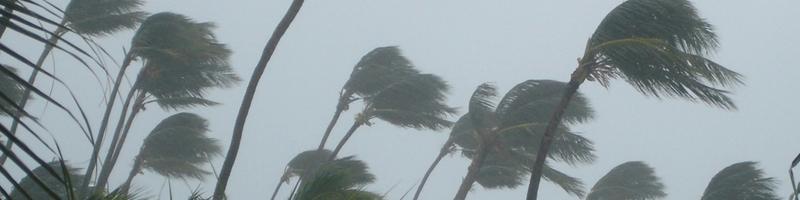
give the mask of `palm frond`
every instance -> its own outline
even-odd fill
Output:
[[[317,170],[319,166],[320,166],[329,159],[332,153],[331,151],[326,149],[320,150],[310,150],[302,152],[294,157],[288,164],[288,169],[287,171],[289,176],[298,176],[302,177],[308,172],[312,173]]]
[[[363,98],[368,105],[367,113],[390,123],[404,127],[425,128],[435,130],[448,127],[452,124],[444,118],[456,112],[454,108],[449,107],[445,103],[446,98],[445,95],[449,87],[440,77],[430,74],[417,74],[391,84],[371,96]]]
[[[401,50],[395,46],[388,46],[374,49],[361,58],[361,59],[354,67],[349,79],[343,88],[349,93],[356,94],[362,96],[371,96],[385,88],[389,85],[402,80],[411,75],[415,75],[419,73],[408,59],[402,55]]]
[[[656,175],[653,168],[642,162],[638,161],[634,161],[621,164],[611,170],[597,182],[587,196],[586,200],[603,200],[607,199],[630,200],[651,200],[664,198],[667,194],[664,191],[664,185]]]
[[[729,166],[722,170],[713,177],[707,187],[701,199],[702,200],[778,200],[776,193],[777,181],[773,178],[769,177],[765,177],[763,170],[757,168],[755,162],[741,162]]]
[[[151,102],[157,103],[162,109],[169,110],[176,110],[197,107],[203,107],[219,105],[219,103],[214,101],[198,97],[186,96],[188,97],[168,97],[151,100]]]
[[[374,175],[368,172],[366,164],[364,162],[357,160],[352,157],[347,157],[338,159],[325,163],[316,171],[307,178],[304,183],[298,191],[294,199],[299,200],[331,199],[364,200],[382,199],[380,196],[373,193],[364,192],[361,188],[365,185],[374,182]]]
[[[69,193],[72,188],[67,188],[68,185],[61,181],[66,179],[64,171],[68,172],[69,179],[73,181],[71,185],[77,185],[77,181],[81,179],[82,175],[78,174],[78,169],[67,165],[62,167],[61,161],[54,161],[49,163],[48,164],[50,168],[59,169],[58,174],[58,178],[54,176],[50,173],[42,166],[33,169],[33,175],[39,178],[48,188],[56,193],[61,199],[69,199],[70,197]],[[31,177],[24,177],[19,182],[19,188],[15,188],[11,191],[10,195],[12,199],[29,199],[21,192],[24,191],[29,195],[31,199],[54,199],[44,191],[42,187],[33,181]],[[59,170],[63,168],[64,170]]]
[[[143,168],[147,169],[168,177],[201,179],[209,173],[200,167],[207,162],[212,157],[221,155],[221,148],[216,139],[210,138],[206,135],[208,129],[208,125],[206,120],[199,116],[191,113],[180,113],[171,116],[159,123],[147,137],[140,151],[139,157],[143,160]]]
[[[713,86],[728,87],[741,84],[741,75],[703,57],[717,48],[718,42],[712,26],[699,16],[693,5],[688,0],[630,0],[623,3],[609,13],[599,26],[589,42],[589,48],[582,64],[588,64],[593,70],[591,77],[603,81],[613,78],[621,77],[631,84],[644,94],[657,97],[672,96],[705,103],[726,109],[736,109],[735,103],[728,97],[728,92]]]
[[[505,94],[497,107],[498,118],[502,123],[501,127],[505,127],[534,122],[546,124],[560,100],[566,87],[566,83],[550,80],[528,80],[517,85]],[[593,110],[589,105],[588,100],[581,94],[579,93],[573,98],[563,116],[563,121],[567,123],[580,123],[585,122],[593,118]]]
[[[106,36],[122,30],[131,29],[135,28],[146,16],[145,12],[140,11],[141,7],[144,3],[142,0],[71,0],[65,11],[64,18],[68,23],[67,25],[74,31],[84,35],[95,36]]]
[[[542,178],[557,185],[563,189],[568,193],[575,196],[582,197],[585,195],[584,186],[582,182],[578,178],[572,177],[566,174],[548,166],[549,165],[545,165],[542,172]]]
[[[497,95],[496,87],[494,85],[487,83],[483,83],[477,87],[470,98],[468,107],[471,120],[476,131],[483,130],[487,130],[492,128],[497,124],[497,120],[495,114],[495,106],[494,99]]]
[[[18,102],[23,98],[25,88],[20,84],[9,76],[4,74],[5,73],[0,73],[0,92],[6,100],[0,100],[0,115],[4,115],[8,116],[11,115],[15,115],[19,112],[15,103]],[[15,72],[16,70],[12,67],[4,65],[0,65],[0,66],[10,71]],[[9,111],[12,113],[4,112],[4,111]]]

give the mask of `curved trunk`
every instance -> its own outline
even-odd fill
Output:
[[[280,190],[281,186],[283,185],[283,181],[281,181],[276,187],[270,199],[270,200],[274,200],[275,199],[277,194]]]
[[[355,122],[351,127],[346,134],[340,141],[337,145],[337,146],[333,151],[331,155],[328,160],[334,160],[337,156],[338,154],[346,143],[351,137],[354,133],[363,123]]]
[[[469,192],[476,181],[477,176],[479,171],[487,157],[490,149],[490,146],[494,145],[494,136],[488,136],[484,139],[478,145],[478,150],[476,156],[472,160],[471,164],[468,168],[467,174],[462,181],[458,191],[455,196],[453,200],[464,200]]]
[[[139,95],[134,103],[132,107],[132,111],[126,122],[124,130],[120,136],[119,141],[114,151],[114,155],[111,164],[112,170],[121,152],[130,130],[133,122],[139,112],[139,111],[143,110],[143,105],[145,98],[145,93],[139,93]]]
[[[549,148],[552,143],[552,139],[555,131],[561,123],[562,116],[580,86],[589,74],[590,70],[589,66],[581,65],[573,73],[570,81],[567,85],[562,98],[551,117],[546,127],[534,164],[531,168],[531,176],[526,200],[536,200],[537,198],[540,182],[545,161],[549,152]]]
[[[136,92],[136,85],[133,86],[129,92],[123,104],[122,111],[113,135],[109,149],[104,162],[98,175],[98,179],[95,188],[96,192],[103,192],[104,189],[110,175],[110,171],[109,166],[113,157],[113,152],[117,144],[124,125],[125,119],[127,115],[130,104]]]
[[[128,52],[124,59],[115,81],[114,85],[110,94],[104,114],[102,119],[100,128],[98,130],[97,137],[95,141],[89,163],[84,174],[84,177],[82,181],[78,191],[83,192],[80,194],[85,194],[92,177],[92,175],[96,167],[98,161],[100,149],[102,148],[102,143],[104,142],[105,132],[109,123],[109,118],[116,100],[117,94],[121,85],[121,83],[124,78],[125,71],[132,61],[132,53]]]
[[[328,139],[340,116],[345,109],[347,105],[346,99],[342,99],[346,97],[343,95],[339,100],[336,110],[333,117],[329,123],[322,138],[317,150],[323,150],[327,140]]]
[[[454,138],[452,136],[448,138],[448,139],[443,146],[440,151],[440,152],[434,161],[428,169],[420,182],[420,183],[413,198],[413,200],[417,200],[419,197],[429,177],[432,173],[434,169],[438,166],[439,162],[448,154],[450,149],[451,149],[454,142]]]
[[[46,59],[50,54],[55,47],[54,45],[59,41],[60,36],[67,31],[63,27],[59,27],[53,32],[54,34],[48,40],[49,44],[46,44],[39,57],[35,65],[36,68],[32,71],[27,81],[29,83],[33,85],[36,80],[39,73]],[[21,98],[17,104],[19,108],[24,109],[26,106],[32,92],[30,88],[26,88],[23,92],[23,94]],[[13,115],[17,115],[12,122],[9,130],[11,134],[16,134],[21,118],[19,111]],[[8,158],[4,153],[0,158],[0,166],[4,165]],[[10,150],[13,146],[11,139],[5,143],[5,147]],[[62,21],[60,26],[63,26],[67,21]]]
[[[124,183],[120,187],[120,193],[126,196],[129,192],[133,178],[140,173],[142,169],[143,159],[139,156],[137,155],[135,159],[133,167],[130,172],[128,177]]]
[[[288,29],[292,22],[299,12],[305,0],[293,0],[293,2],[283,18],[278,25],[272,35],[262,53],[260,60],[255,68],[247,88],[237,117],[232,135],[231,142],[223,165],[220,174],[213,196],[213,200],[222,200],[225,196],[225,192],[238,152],[240,146],[245,123],[247,117],[253,100],[258,83],[265,70],[267,65],[275,50],[281,38]]]

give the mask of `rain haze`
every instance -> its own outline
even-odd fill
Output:
[[[587,41],[602,20],[622,0],[566,1],[345,0],[335,1],[308,0],[279,45],[260,82],[247,121],[241,146],[227,190],[228,199],[268,199],[288,163],[299,152],[315,149],[336,107],[340,91],[360,57],[377,47],[397,45],[420,72],[438,75],[451,86],[446,102],[459,110],[447,120],[455,121],[467,111],[467,104],[476,86],[486,82],[494,83],[501,95],[519,83],[531,79],[549,79],[567,82],[583,54]],[[667,199],[700,199],[712,176],[730,164],[754,160],[767,176],[776,178],[779,198],[787,198],[792,193],[787,171],[791,161],[800,150],[796,143],[800,138],[796,130],[800,108],[790,101],[800,98],[800,86],[791,82],[800,71],[797,60],[800,26],[800,0],[741,1],[692,0],[698,12],[715,27],[721,47],[710,56],[713,60],[743,75],[744,84],[730,89],[739,110],[729,111],[702,103],[667,97],[661,99],[643,95],[623,80],[612,80],[608,88],[589,80],[579,88],[595,111],[595,119],[571,128],[594,142],[596,160],[590,164],[570,165],[553,161],[555,168],[582,180],[587,190],[613,167],[628,161],[642,161],[653,167],[666,187]],[[199,22],[214,22],[217,39],[232,49],[231,66],[244,81],[232,88],[210,90],[206,97],[222,104],[216,106],[187,109],[208,119],[211,137],[218,139],[226,152],[247,83],[267,41],[292,1],[286,0],[243,0],[232,2],[197,0],[148,1],[142,9],[150,13],[173,12],[185,15]],[[387,199],[400,199],[410,189],[412,195],[421,177],[448,138],[449,129],[437,131],[401,128],[380,120],[373,120],[373,125],[360,128],[339,155],[352,156],[367,163],[376,180],[366,190],[386,195]],[[62,52],[56,52],[45,65],[61,78],[76,93],[93,127],[98,125],[105,108],[104,96],[111,85],[103,78],[103,86],[77,62]],[[75,124],[62,112],[38,97],[27,107],[45,126],[61,146],[66,160],[75,167],[86,168],[92,147]],[[138,116],[109,183],[114,187],[124,182],[143,140],[158,122],[176,112],[168,112],[152,104]],[[430,178],[420,199],[451,199],[455,195],[471,161],[458,152],[445,157]],[[162,188],[166,178],[145,170],[133,181],[134,189],[153,199],[168,199],[168,193]],[[526,176],[521,187],[513,189],[486,189],[476,183],[466,199],[524,199],[528,183]],[[124,55],[123,47],[128,48],[134,31],[126,31],[96,40],[119,62]],[[173,194],[182,199],[197,188],[210,197],[217,179],[209,175],[204,181],[173,181]],[[335,127],[326,147],[332,148],[347,131],[363,104],[354,102]],[[11,46],[17,46],[21,54],[35,58],[43,45],[18,34],[10,34],[0,41]],[[578,199],[550,182],[543,181],[539,199]],[[127,90],[142,64],[136,63],[131,68],[123,92]],[[62,87],[56,84],[53,96],[73,104]],[[46,158],[56,158],[40,145],[31,145]],[[49,89],[52,80],[43,78],[36,86]],[[220,156],[211,162],[217,171],[222,165],[224,158]],[[289,197],[290,183],[278,194],[278,198]],[[31,68],[18,67],[25,78]],[[119,110],[115,108],[111,124],[115,125]],[[119,67],[108,67],[112,78]],[[29,134],[21,134],[23,139],[35,141]],[[52,2],[66,6],[64,0]],[[2,117],[3,123],[10,122],[10,118]],[[14,168],[15,175],[25,176]]]

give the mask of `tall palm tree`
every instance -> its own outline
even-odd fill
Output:
[[[379,88],[371,95],[362,97],[365,105],[362,111],[356,115],[356,119],[354,123],[332,152],[331,159],[335,158],[346,143],[360,126],[373,124],[370,120],[376,118],[382,120],[394,125],[406,128],[440,130],[451,126],[453,123],[445,119],[448,116],[455,113],[455,109],[448,106],[444,103],[445,99],[445,95],[450,88],[442,79],[435,75],[429,74],[413,74],[389,84],[384,88]]]
[[[209,172],[202,169],[202,165],[206,163],[213,157],[221,155],[221,148],[216,139],[207,137],[208,127],[208,121],[196,114],[183,112],[171,116],[161,121],[150,133],[144,140],[144,142],[137,156],[135,157],[133,166],[125,183],[121,186],[123,194],[127,194],[132,181],[135,176],[141,173],[146,169],[152,171],[169,178],[194,179],[202,180]]]
[[[310,150],[302,152],[294,157],[287,165],[286,169],[281,177],[279,182],[275,189],[271,198],[274,200],[280,190],[280,187],[284,184],[288,184],[292,177],[300,177],[296,184],[299,184],[302,180],[310,178],[305,174],[310,174],[314,172],[320,166],[327,161],[330,157],[332,153],[331,151],[324,149],[320,150]]]
[[[413,64],[406,58],[402,54],[399,48],[395,46],[389,46],[385,47],[379,47],[371,51],[361,58],[361,59],[354,67],[350,77],[341,90],[339,99],[333,117],[326,129],[317,150],[324,149],[325,144],[332,130],[336,124],[342,112],[348,110],[351,103],[365,97],[372,95],[391,84],[401,80],[409,75],[413,75],[418,73]]]
[[[110,35],[122,30],[134,29],[147,13],[140,11],[140,7],[144,2],[141,0],[71,0],[64,11],[64,15],[61,22],[52,33],[35,64],[35,68],[41,69],[45,61],[62,37],[70,30],[84,37],[100,37]],[[20,108],[25,108],[32,90],[26,89],[22,99],[17,103]],[[35,82],[40,71],[38,70],[33,70],[27,82],[31,84]],[[10,127],[11,133],[15,133],[19,124],[19,120],[15,120]],[[0,159],[0,165],[5,163],[7,156],[3,155]],[[7,142],[5,147],[10,148],[14,144]],[[114,100],[110,99],[108,104],[113,105]],[[116,95],[111,94],[112,98]]]
[[[600,24],[587,43],[584,55],[578,61],[578,66],[572,74],[561,102],[552,114],[545,130],[545,138],[542,143],[536,161],[532,166],[532,173],[526,200],[533,200],[537,198],[539,183],[548,150],[552,142],[551,138],[558,127],[570,99],[574,97],[579,87],[586,80],[597,81],[605,87],[611,79],[623,79],[643,94],[660,98],[666,96],[704,102],[711,105],[725,109],[736,109],[735,105],[727,91],[715,87],[728,87],[741,84],[740,75],[705,57],[709,52],[714,51],[718,45],[717,37],[711,25],[699,16],[694,6],[687,0],[627,0],[611,11]]]
[[[158,13],[148,18],[134,37],[133,46],[137,56],[143,60],[143,66],[125,100],[121,114],[101,172],[98,177],[98,186],[105,186],[121,151],[128,133],[137,114],[144,109],[147,104],[154,103],[167,110],[176,110],[190,107],[216,105],[217,103],[203,98],[209,89],[230,87],[238,83],[239,79],[228,63],[230,52],[224,44],[218,43],[212,31],[213,23],[198,23],[182,15],[171,13]],[[130,115],[126,112],[130,106]]]
[[[225,192],[238,152],[240,146],[246,120],[249,113],[256,90],[261,77],[265,71],[268,63],[276,49],[278,44],[299,12],[305,0],[293,0],[293,1],[286,13],[275,29],[272,35],[266,45],[250,79],[246,90],[235,122],[230,144],[227,152],[225,158],[213,196],[213,200],[222,200],[225,196]]]
[[[370,183],[374,182],[375,179],[373,175],[367,171],[367,166],[364,162],[357,160],[350,156],[327,162],[323,161],[306,170],[312,171],[303,171],[304,175],[300,178],[306,179],[291,199],[296,200],[333,199],[352,200],[379,200],[384,198],[379,195],[371,192],[364,191],[363,187]]]
[[[474,92],[469,102],[469,112],[460,118],[451,134],[452,144],[444,145],[457,145],[464,149],[461,153],[472,160],[467,173],[454,199],[461,200],[465,199],[473,184],[477,182],[486,188],[517,187],[521,184],[523,177],[527,175],[528,167],[538,153],[538,145],[543,136],[542,132],[547,116],[559,102],[558,93],[566,87],[565,83],[549,80],[529,80],[517,85],[506,93],[496,106],[493,99],[497,96],[496,88],[490,84],[482,84]],[[573,165],[591,163],[595,158],[593,145],[591,141],[570,131],[569,125],[585,122],[593,118],[593,111],[581,94],[570,103],[573,105],[567,113],[559,131],[554,137],[556,149],[547,156],[556,161],[560,161]],[[583,196],[582,183],[578,180],[548,167],[546,177],[570,193],[579,196]]]
[[[651,200],[662,199],[667,195],[664,191],[664,186],[659,177],[655,175],[654,169],[643,162],[639,161],[633,161],[618,165],[601,178],[591,189],[585,199],[588,200]]]
[[[765,177],[763,170],[757,168],[755,162],[741,162],[729,166],[717,173],[711,180],[700,200],[776,200],[781,199],[775,194],[776,190],[777,182],[773,177]]]

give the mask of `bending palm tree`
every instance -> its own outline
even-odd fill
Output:
[[[318,151],[324,149],[325,144],[331,132],[339,118],[342,112],[348,109],[350,104],[360,98],[372,95],[391,84],[398,81],[402,80],[404,77],[418,73],[410,61],[401,54],[400,49],[394,46],[379,47],[366,54],[355,66],[348,80],[341,90],[338,103],[332,119],[325,131],[321,141],[318,147]]]
[[[299,12],[305,0],[293,0],[292,4],[276,28],[266,45],[250,79],[235,122],[230,145],[217,182],[213,196],[213,200],[220,200],[224,199],[228,181],[232,172],[234,163],[237,156],[243,133],[245,122],[259,82],[261,77],[265,71],[268,63],[276,49],[279,42],[288,29],[292,22]]]
[[[438,130],[451,126],[453,123],[443,118],[455,113],[455,109],[445,105],[445,94],[450,87],[436,75],[428,74],[413,74],[377,90],[371,95],[362,97],[365,105],[362,112],[356,115],[356,119],[354,123],[332,152],[331,160],[336,157],[346,143],[358,128],[364,125],[371,125],[370,119],[377,118],[397,126],[408,128]]]
[[[53,32],[35,64],[35,68],[42,68],[45,60],[63,35],[68,32],[68,28],[77,33],[84,36],[95,37],[106,36],[122,30],[132,29],[137,26],[144,17],[145,13],[138,10],[143,3],[143,0],[72,0],[68,5],[64,11],[64,16],[58,27]],[[17,104],[21,109],[25,107],[29,98],[31,91],[26,89],[22,98]],[[27,81],[31,84],[35,82],[39,72],[38,70],[33,70]],[[15,119],[10,128],[11,133],[15,133],[20,122]],[[0,165],[4,164],[7,159],[7,155],[3,155],[0,159]],[[5,147],[10,148],[14,144],[7,142]],[[113,105],[114,99],[108,101],[109,107]],[[112,93],[111,98],[116,97]]]
[[[538,144],[542,137],[541,131],[549,113],[554,109],[559,100],[558,93],[566,87],[564,83],[548,80],[530,80],[519,84],[510,90],[495,107],[493,99],[496,95],[496,89],[491,84],[482,84],[477,88],[469,102],[469,112],[460,118],[451,134],[453,144],[461,146],[463,155],[472,160],[467,173],[454,199],[459,200],[465,199],[473,184],[477,182],[487,188],[514,188],[522,184],[522,180],[529,170],[528,166],[537,154]],[[571,102],[572,106],[565,116],[566,120],[556,134],[555,149],[548,156],[557,161],[561,161],[573,165],[592,162],[595,158],[591,141],[569,131],[568,125],[584,122],[592,118],[592,110],[585,99],[580,95]],[[582,182],[556,170],[548,168],[546,177],[573,195],[583,196]]]
[[[105,186],[112,170],[121,151],[128,133],[137,114],[149,103],[155,103],[166,110],[174,110],[198,106],[216,105],[217,103],[203,98],[208,89],[219,87],[224,88],[232,86],[239,81],[228,63],[230,52],[224,45],[217,42],[211,30],[213,25],[209,23],[197,23],[182,15],[171,13],[159,13],[148,18],[134,37],[133,44],[137,56],[143,59],[144,65],[127,96],[104,164],[98,179],[98,187]],[[130,114],[126,117],[128,107],[131,107]]]
[[[368,172],[366,164],[363,161],[355,160],[352,156],[333,160],[329,162],[322,161],[322,165],[312,165],[312,168],[305,169],[300,177],[305,180],[296,193],[291,199],[296,200],[337,199],[348,200],[379,200],[384,198],[379,195],[365,191],[361,188],[375,180],[374,175]]]
[[[201,180],[210,173],[201,169],[201,165],[206,163],[212,157],[221,155],[221,148],[216,140],[207,136],[208,128],[208,124],[207,120],[195,114],[189,113],[178,113],[163,120],[155,127],[145,139],[139,153],[135,158],[133,167],[126,181],[121,187],[121,193],[127,194],[134,177],[145,169],[152,171],[169,178],[196,179]]]
[[[773,178],[764,176],[764,172],[760,169],[756,168],[756,162],[742,162],[731,165],[722,170],[712,178],[700,200],[780,200],[775,193],[776,191],[777,181]]]
[[[597,81],[606,87],[610,79],[622,78],[643,94],[658,97],[668,96],[703,102],[725,109],[736,109],[735,104],[728,96],[728,92],[714,86],[730,87],[741,83],[740,75],[704,57],[709,52],[713,51],[718,45],[712,26],[699,16],[692,4],[686,0],[628,0],[610,12],[598,27],[587,43],[584,55],[579,61],[577,69],[573,72],[561,102],[552,114],[544,133],[545,137],[541,142],[540,149],[536,161],[532,166],[532,173],[528,191],[527,200],[536,200],[540,180],[547,153],[551,145],[553,136],[571,99],[575,96],[579,87],[585,80]]]
[[[590,200],[654,200],[666,197],[663,184],[655,174],[653,168],[642,162],[636,161],[621,164],[614,168],[599,180],[592,188],[585,199]]]

